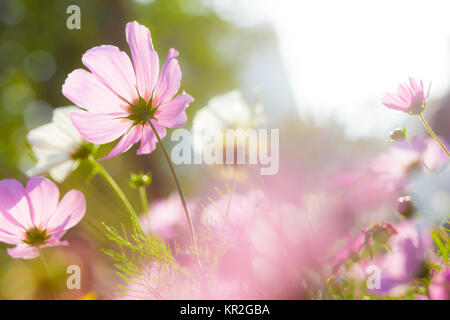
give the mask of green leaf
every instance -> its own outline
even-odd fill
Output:
[[[432,230],[430,232],[433,240],[441,255],[447,264],[448,258],[448,246],[446,246],[443,242],[441,238],[437,233],[436,231]]]

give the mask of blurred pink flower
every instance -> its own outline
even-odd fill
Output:
[[[350,236],[348,236],[348,241],[345,247],[338,252],[332,264],[333,274],[345,263],[349,261],[359,261],[361,252],[363,248],[371,255],[373,255],[372,245],[375,243],[383,244],[388,242],[391,237],[397,233],[396,229],[391,224],[384,222],[378,222],[370,225],[370,227],[362,229],[360,233],[356,239],[354,239]]]
[[[246,193],[242,193],[234,192],[230,199],[221,198],[206,206],[202,214],[201,219],[203,227],[200,231],[201,237],[206,240],[200,243],[203,250],[219,256],[218,268],[216,278],[217,285],[222,284],[226,284],[233,285],[233,298],[238,299],[250,298],[245,288],[255,286],[253,282],[252,258],[256,252],[251,239],[251,230],[257,216],[267,211],[267,203],[260,189]]]
[[[427,166],[427,168],[434,170],[435,169],[440,169],[449,160],[448,156],[435,139],[431,137],[424,139],[416,135],[411,140],[411,144],[413,149],[420,154],[422,163]],[[444,141],[442,137],[440,141]]]
[[[369,170],[353,171],[339,173],[331,185],[330,193],[338,197],[341,208],[348,212],[349,220],[354,219],[350,216],[351,212],[355,218],[360,217],[362,212],[365,215],[369,215],[389,203],[395,200],[391,192],[389,192],[385,186],[380,184],[378,180],[378,175]]]
[[[432,300],[450,300],[450,267],[447,267],[437,273],[432,279],[429,288],[429,295]]]
[[[166,264],[152,262],[143,267],[141,272],[134,277],[129,279],[130,281],[121,286],[123,290],[119,299],[126,300],[164,300],[168,299],[173,300],[181,300],[229,299],[244,298],[248,296],[243,294],[242,285],[239,281],[231,281],[222,279],[215,274],[210,266],[206,269],[199,270],[194,268],[184,269],[184,272],[179,272],[179,268],[174,268]]]
[[[428,229],[422,227],[414,221],[408,220],[400,223],[395,226],[398,233],[391,237],[389,244],[392,250],[385,255],[380,257],[376,257],[374,263],[380,267],[381,271],[381,289],[374,289],[372,293],[377,294],[384,294],[389,292],[400,285],[406,285],[414,278],[420,275],[424,271],[427,254],[428,249],[432,248],[432,240]]]
[[[302,206],[268,201],[262,192],[254,190],[250,192],[233,194],[230,205],[224,198],[207,207],[204,222],[218,240],[212,241],[212,251],[217,247],[217,243],[224,241],[223,252],[218,261],[217,281],[235,284],[230,289],[234,299],[265,299],[306,298],[305,283],[311,288],[319,284],[309,276],[313,273],[319,276],[324,270],[333,246],[342,235],[343,212],[334,210],[333,198],[326,195],[314,194],[301,197]]]
[[[242,194],[236,192],[228,199],[221,198],[213,203],[210,203],[206,208],[204,213],[201,218],[203,224],[209,226],[207,227],[225,231],[223,235],[227,240],[235,242],[242,237],[246,238],[248,241],[248,232],[244,232],[250,225],[254,223],[255,218],[263,212],[267,210],[268,204],[264,195],[259,189]]]
[[[154,126],[161,138],[165,136],[167,127],[172,128],[184,125],[187,120],[185,110],[193,100],[191,96],[183,92],[176,96],[179,89],[182,74],[176,57],[180,54],[175,49],[171,48],[166,61],[159,74],[159,58],[153,46],[149,29],[135,21],[126,24],[126,37],[130,48],[133,64],[126,53],[111,45],[100,45],[89,50],[82,56],[82,62],[91,72],[78,68],[68,75],[62,89],[63,94],[75,104],[88,111],[80,111],[71,113],[71,120],[82,136],[87,140],[96,144],[105,144],[122,137],[110,153],[104,159],[113,157],[127,150],[134,144],[140,141],[140,146],[136,154],[149,154],[155,149],[157,140],[150,126],[146,121],[146,116],[150,117]]]
[[[68,245],[67,241],[59,241],[65,232],[79,222],[85,213],[85,198],[79,190],[71,190],[59,201],[59,191],[56,185],[48,179],[36,177],[30,179],[25,188],[18,180],[8,179],[0,180],[0,241],[17,247],[7,249],[8,254],[13,258],[32,259],[39,256],[39,248]]]
[[[355,240],[350,236],[348,237],[348,241],[344,248],[341,249],[337,254],[332,264],[332,270],[335,274],[339,268],[346,262],[354,259],[359,260],[359,253],[364,246],[366,237],[365,233],[366,233],[367,229],[364,229],[358,236]]]
[[[387,187],[390,192],[400,187],[407,185],[409,175],[412,169],[414,169],[421,165],[421,161],[420,154],[415,150],[403,145],[402,143],[395,143],[393,147],[388,151],[377,156],[372,163],[371,170],[378,175],[377,179],[382,185]]]
[[[409,80],[409,85],[406,83],[400,84],[397,90],[397,94],[393,93],[385,93],[381,100],[382,104],[390,108],[406,112],[410,114],[419,114],[423,111],[425,107],[426,101],[428,99],[431,86],[431,84],[426,93],[424,92],[423,83],[421,79],[419,84],[414,78],[410,77]]]
[[[180,299],[180,294],[187,289],[181,281],[177,281],[176,286],[174,284],[174,272],[168,265],[152,262],[145,266],[139,274],[134,277],[130,278],[128,282],[122,285],[123,291],[119,298],[122,300],[153,300],[176,299]],[[189,298],[186,294],[183,298]]]
[[[176,240],[178,243],[184,239],[188,239],[189,235],[186,223],[185,213],[178,195],[174,193],[170,195],[167,199],[158,199],[153,202],[149,210],[149,214],[143,213],[140,218],[141,226],[145,232],[158,234],[163,240],[170,242]],[[187,203],[192,220],[195,220],[197,215],[195,209],[197,205],[197,201],[188,198]]]
[[[264,299],[307,298],[305,286],[312,290],[320,288],[320,277],[325,277],[327,265],[337,241],[341,239],[348,226],[347,210],[342,210],[335,202],[334,198],[328,194],[312,194],[301,197],[301,206],[283,203],[267,199],[264,193],[258,189],[246,192],[234,192],[230,198],[224,195],[215,201],[211,201],[198,216],[203,224],[197,228],[199,250],[202,254],[202,270],[196,268],[196,263],[182,264],[188,275],[189,282],[175,272],[170,279],[163,276],[163,285],[156,283],[154,274],[159,270],[152,267],[151,272],[142,271],[142,279],[134,279],[125,292],[136,297],[153,298],[226,299]],[[178,200],[172,197],[155,202],[150,210],[150,225],[146,224],[147,218],[142,216],[143,227],[171,239],[172,235],[178,240],[183,233],[178,225],[178,221],[183,221],[183,213]]]
[[[425,172],[441,168],[448,160],[448,156],[434,139],[430,137],[424,140],[418,136],[414,136],[409,144],[405,142],[395,142],[389,151],[378,156],[372,163],[372,169],[378,176],[379,180],[391,190],[408,184],[408,179],[415,169],[419,169]]]

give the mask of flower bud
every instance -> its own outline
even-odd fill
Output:
[[[391,236],[397,233],[397,232],[391,224],[384,222],[373,223],[369,228],[369,229],[366,234],[366,237],[368,237],[372,239],[376,242],[380,244],[387,244],[387,243]]]
[[[410,196],[403,196],[405,197],[400,197],[397,201],[397,210],[398,214],[406,218],[410,218],[414,215],[416,208],[416,207]]]
[[[328,292],[331,295],[337,295],[342,296],[342,295],[349,284],[347,280],[341,277],[332,275],[326,281]]]
[[[144,173],[140,172],[139,174],[133,173],[130,175],[130,179],[129,183],[130,187],[137,189],[138,188],[143,186],[144,187],[150,185],[152,178],[151,173]]]
[[[392,131],[391,130],[390,137],[393,142],[401,140],[404,140],[406,137],[406,129],[404,128],[397,127],[397,128]]]

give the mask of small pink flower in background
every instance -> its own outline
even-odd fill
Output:
[[[187,120],[185,110],[193,100],[191,96],[183,92],[176,95],[180,88],[181,72],[177,61],[178,51],[170,49],[167,59],[159,73],[159,58],[153,46],[149,29],[135,21],[126,24],[126,37],[130,48],[133,64],[126,53],[111,45],[104,45],[95,47],[87,51],[82,58],[82,62],[91,72],[79,68],[69,74],[63,86],[62,91],[67,98],[86,111],[72,112],[71,117],[72,121],[82,136],[87,140],[96,144],[103,144],[111,142],[121,137],[120,141],[104,159],[113,157],[127,150],[134,144],[140,141],[140,146],[136,154],[149,154],[155,149],[157,140],[150,126],[146,120],[146,116],[150,117],[153,124],[161,138],[167,133],[165,127],[172,128],[184,125]]]
[[[437,273],[432,279],[429,288],[429,295],[432,300],[450,300],[450,267],[447,267]]]
[[[79,190],[71,190],[59,201],[59,191],[56,185],[48,179],[36,177],[30,179],[25,188],[21,183],[13,179],[0,180],[0,241],[17,247],[7,249],[8,254],[13,258],[32,259],[39,256],[39,248],[68,245],[67,241],[60,240],[67,230],[76,225],[85,214],[85,198]]]
[[[401,84],[398,88],[396,93],[385,93],[381,100],[382,104],[392,109],[398,110],[406,112],[410,114],[419,114],[423,111],[425,107],[426,101],[428,99],[431,86],[431,83],[426,93],[424,90],[423,83],[421,79],[419,83],[414,79],[410,77],[409,80],[409,85],[406,83]]]

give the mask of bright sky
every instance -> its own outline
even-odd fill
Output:
[[[395,91],[399,82],[407,80],[408,75],[423,79],[427,83],[432,82],[431,98],[439,98],[449,89],[450,27],[450,0],[382,0],[372,1],[350,0],[297,0],[228,0],[218,2],[223,8],[224,13],[238,6],[242,12],[236,21],[255,23],[268,20],[272,22],[277,32],[284,62],[299,108],[300,116],[313,119],[325,124],[328,117],[337,119],[346,125],[348,134],[353,137],[368,136],[386,137],[386,132],[395,126],[404,124],[405,115],[380,106],[379,100],[384,91]]]

